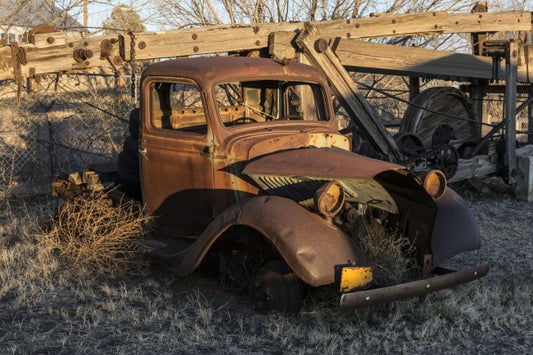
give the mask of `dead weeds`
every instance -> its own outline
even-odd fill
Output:
[[[368,259],[370,265],[375,265],[374,272],[377,284],[384,286],[396,285],[403,282],[412,281],[413,277],[420,275],[420,270],[417,266],[415,259],[416,251],[415,245],[406,237],[397,231],[383,225],[373,220],[369,222],[364,217],[358,224],[356,236],[356,241]]]
[[[74,270],[77,274],[97,276],[121,274],[132,274],[140,272],[147,266],[146,250],[139,242],[144,235],[152,217],[145,215],[139,205],[132,202],[124,202],[114,206],[109,198],[104,193],[97,193],[87,197],[78,197],[68,201],[58,209],[57,214],[51,219],[48,232],[38,238],[39,248],[45,252],[49,252],[70,270]]]

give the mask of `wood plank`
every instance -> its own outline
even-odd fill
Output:
[[[470,78],[487,79],[493,79],[492,57],[477,56],[446,51],[439,51],[413,47],[382,44],[366,42],[358,40],[344,40],[338,41],[334,50],[343,64],[355,71],[364,71],[379,70],[402,75],[424,76],[424,74],[439,78],[458,78],[462,80]],[[517,70],[517,78],[519,82],[530,83],[533,79],[533,61],[526,61],[524,51],[522,51],[521,65]],[[500,63],[497,80],[505,80],[506,76],[504,63]]]
[[[281,23],[277,24],[262,24],[236,27],[226,26],[212,26],[201,28],[186,29],[156,33],[140,33],[135,35],[136,48],[135,51],[135,58],[139,60],[161,58],[176,57],[233,51],[252,50],[268,47],[268,40],[270,33],[277,31],[287,31],[292,32],[299,28],[302,23]],[[125,46],[125,58],[130,59],[130,47],[127,43]],[[143,41],[147,46],[143,49],[138,46]]]
[[[273,32],[283,31],[295,33],[304,29],[304,22],[296,23],[268,23],[240,26],[212,26],[201,28],[185,29],[154,33],[144,33],[136,34],[136,43],[145,42],[148,46],[143,50],[136,49],[136,59],[146,59],[182,56],[230,51],[261,49],[268,46],[269,35]],[[316,26],[325,38],[361,38],[391,36],[400,36],[417,33],[429,33],[438,34],[443,33],[448,23],[448,14],[444,12],[432,12],[430,13],[400,14],[384,14],[372,17],[356,19],[313,22],[311,24]],[[129,58],[129,46],[126,45],[126,57]]]
[[[278,31],[271,33],[269,39],[269,53],[273,58],[282,60],[287,59],[293,59],[297,57],[296,52],[297,48],[294,42],[296,35],[294,32],[284,31]]]
[[[498,156],[495,152],[494,154],[477,156],[471,159],[459,159],[459,162],[457,170],[453,177],[448,182],[456,182],[466,180],[475,177],[480,178],[493,175],[499,172]]]
[[[102,48],[102,41],[115,39],[118,40],[116,36],[102,36],[100,37],[89,38],[60,45],[51,45],[44,48],[40,48],[30,45],[19,46],[25,49],[27,65],[21,65],[21,74],[25,77],[48,73],[70,71],[80,71],[96,67],[113,68],[109,61],[101,58]],[[5,48],[9,49],[9,47],[4,47],[0,49],[0,62],[2,66],[0,73],[0,80],[12,79],[14,76],[12,65],[4,61],[4,55]],[[109,58],[111,62],[115,62],[115,67],[121,67],[124,62],[119,54],[119,46],[117,41],[110,51]],[[82,62],[76,62],[74,58],[74,52],[79,49],[90,50],[93,56]]]
[[[371,17],[355,19],[312,22],[318,29],[324,38],[368,38],[425,34],[429,35],[475,31],[480,32],[532,30],[531,13],[527,12],[510,12],[483,14],[484,18],[479,19],[477,14],[449,14],[445,12],[425,12],[410,14],[381,14]],[[302,31],[305,23],[267,23],[239,26],[212,26],[201,28],[185,29],[154,33],[144,33],[136,34],[135,39],[136,43],[144,42],[147,46],[143,49],[137,48],[135,57],[139,59],[147,59],[184,56],[219,52],[260,49],[268,46],[269,34],[280,31],[293,32]],[[128,44],[125,48],[126,58],[130,57]]]
[[[479,32],[532,30],[530,12],[511,12],[482,14],[483,18],[478,18],[479,14],[450,14],[443,12],[427,12],[410,14],[379,14],[373,17],[355,19],[314,22],[324,38],[366,38],[388,36],[403,36],[411,34],[419,34],[430,35],[473,31]],[[217,26],[169,31],[157,33],[140,33],[135,35],[135,60],[173,57],[244,50],[253,50],[267,47],[270,34],[277,31],[296,32],[304,29],[304,23],[271,23],[240,26]],[[85,46],[85,42],[90,43],[86,46],[93,51],[94,55],[84,67],[107,66],[109,62],[100,60],[98,44],[109,35],[78,40],[65,39],[65,45],[59,37],[50,47],[43,43],[44,37],[39,39],[37,46],[32,44],[21,45],[28,53],[26,65],[22,65],[22,74],[27,75],[32,67],[38,73],[66,71],[76,69],[81,65],[71,62],[72,50]],[[13,71],[4,59],[5,55],[0,47],[0,61],[3,67],[0,71],[0,80],[13,78]],[[131,39],[125,35],[122,50],[122,59],[131,60],[130,46]]]
[[[41,48],[48,47],[52,45],[64,45],[66,42],[66,32],[58,32],[56,33],[37,34],[33,36],[33,43],[37,48]]]
[[[532,12],[489,12],[487,13],[453,13],[448,14],[448,23],[444,33],[457,33],[480,32],[503,32],[507,31],[511,32],[520,31],[532,31]]]
[[[321,69],[328,78],[335,92],[337,97],[350,116],[377,150],[381,151],[385,158],[392,161],[397,160],[401,160],[402,156],[395,142],[366,100],[358,91],[353,80],[347,72],[333,51],[327,46],[325,41],[317,42],[320,38],[317,27],[310,24],[306,24],[305,29],[296,39],[296,43],[303,51],[311,63],[316,67]]]
[[[368,38],[398,36],[403,36],[417,33],[426,34],[438,34],[445,33],[449,21],[447,12],[420,12],[422,13],[402,14],[375,14],[371,17],[313,23],[318,29],[324,38]]]
[[[532,12],[494,12],[481,14],[463,13],[429,12],[409,14],[377,14],[372,17],[346,20],[340,20],[314,23],[325,38],[368,38],[401,36],[418,34],[423,35],[430,35],[473,32],[532,31]]]

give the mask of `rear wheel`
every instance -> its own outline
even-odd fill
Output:
[[[249,291],[255,310],[260,313],[280,312],[286,314],[297,314],[301,308],[303,295],[303,284],[284,262],[276,260],[269,262],[262,267],[252,279],[249,285]]]

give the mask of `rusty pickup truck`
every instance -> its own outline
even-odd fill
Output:
[[[351,139],[339,133],[326,77],[317,69],[303,64],[260,58],[230,57],[203,57],[165,61],[149,66],[142,75],[140,108],[130,116],[130,132],[118,161],[118,181],[127,194],[143,202],[147,212],[157,218],[158,240],[147,241],[156,256],[180,276],[188,275],[209,259],[227,255],[253,261],[253,272],[247,282],[253,304],[258,311],[295,313],[300,309],[304,288],[335,285],[340,295],[340,308],[347,309],[423,295],[483,277],[488,271],[488,265],[479,265],[456,271],[440,268],[441,264],[455,255],[481,247],[479,229],[471,212],[461,197],[447,186],[444,174],[437,170],[414,174],[404,166],[363,156],[351,151]],[[358,219],[373,220],[394,229],[415,247],[411,257],[421,270],[417,279],[394,285],[379,285],[377,268],[368,259],[357,238]]]

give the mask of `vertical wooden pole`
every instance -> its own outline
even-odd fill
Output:
[[[533,144],[533,103],[530,103],[527,107],[527,129],[529,133],[527,136],[527,141],[529,144]],[[533,98],[533,85],[529,85],[529,98]]]
[[[483,97],[484,99],[483,87],[479,80],[475,79],[471,81],[471,89],[470,93],[473,104],[473,108],[479,122],[490,123],[484,121],[483,112]],[[479,125],[478,137],[482,137],[483,135],[482,128],[483,130],[483,125]]]
[[[84,0],[83,5],[83,25],[86,29],[88,25],[88,0]]]
[[[518,49],[517,43],[512,40],[508,43],[506,50],[506,81],[504,103],[504,118],[506,122],[506,130],[505,134],[506,146],[506,151],[504,163],[506,168],[505,176],[509,184],[513,184],[515,181],[516,169],[516,103],[517,81],[517,71]]]
[[[483,55],[483,46],[487,36],[486,32],[482,32],[478,33],[471,33],[472,54],[477,55]],[[487,1],[477,1],[471,11],[473,13],[487,13],[488,9]]]

